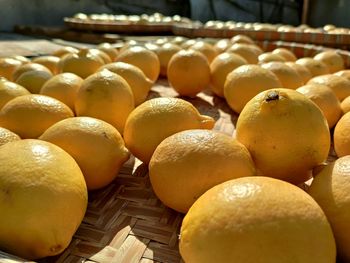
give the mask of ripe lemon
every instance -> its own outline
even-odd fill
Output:
[[[58,74],[47,81],[45,83],[40,90],[40,94],[52,97],[64,103],[74,112],[74,105],[77,93],[83,81],[83,79],[76,75],[72,73],[62,73]]]
[[[9,81],[8,81],[4,78],[0,78],[0,109],[9,101],[16,97],[30,94],[30,93],[28,90],[21,86],[13,82]]]
[[[52,73],[46,71],[32,70],[33,71],[29,71],[25,72],[18,77],[16,81],[17,84],[22,86],[28,90],[30,92],[36,94],[40,93],[40,91],[43,85],[53,76]]]
[[[250,152],[254,161],[259,174],[280,179],[291,182],[295,184],[302,183],[310,178],[312,169],[326,160],[330,147],[330,134],[327,121],[319,107],[305,96],[294,90],[286,89],[272,89],[260,93],[247,103],[240,115],[237,122],[236,129],[236,136],[238,141],[245,145]]]
[[[214,44],[214,48],[218,54],[225,52],[232,44],[230,40],[231,39],[221,39]]]
[[[15,59],[21,62],[23,64],[21,65],[29,63],[31,60],[28,58],[21,55],[13,55],[8,58],[11,58]]]
[[[286,61],[290,61],[293,62],[297,60],[297,58],[293,52],[285,48],[277,48],[273,50],[272,53],[275,54],[282,56]]]
[[[350,96],[346,97],[341,103],[341,107],[343,114],[344,114],[350,111]]]
[[[243,57],[249,64],[257,64],[258,62],[258,56],[261,55],[257,53],[257,52],[251,45],[242,43],[237,43],[235,44],[234,44],[225,51],[228,52],[232,52]]]
[[[250,44],[254,44],[254,43],[253,39],[248,36],[239,34],[234,36],[229,40],[233,43],[241,43]]]
[[[227,135],[208,130],[186,130],[170,136],[165,139],[159,144],[154,153],[149,164],[149,175],[153,190],[159,199],[167,206],[179,212],[186,213],[199,196],[214,186],[225,181],[236,178],[246,176],[255,176],[255,170],[254,164],[248,151],[243,145]]]
[[[322,208],[328,219],[332,228],[336,243],[337,249],[337,258],[343,262],[349,262],[350,258],[350,228],[349,224],[350,218],[350,199],[349,195],[350,187],[350,173],[349,175],[350,167],[350,156],[345,156],[328,165],[316,175],[309,189],[309,193]]]
[[[297,71],[297,72],[302,79],[304,85],[305,84],[312,78],[312,75],[309,69],[306,67],[302,65],[298,64],[294,62],[286,62],[285,64]]]
[[[102,43],[98,45],[97,48],[98,49],[106,53],[110,58],[112,62],[115,61],[118,55],[118,52],[111,44],[107,43]]]
[[[9,142],[16,141],[21,139],[18,135],[9,130],[2,127],[0,127],[0,146],[1,146]]]
[[[81,86],[77,94],[75,102],[75,111],[78,116],[87,116],[97,118],[105,121],[111,124],[122,134],[127,117],[134,108],[134,99],[132,91],[127,82],[120,76],[108,70],[104,70],[92,75],[83,81]]]
[[[169,62],[167,74],[169,83],[180,95],[185,96],[193,97],[208,86],[210,82],[210,69],[208,61],[205,56],[201,53],[197,51],[191,50],[181,50],[173,56]]]
[[[304,57],[306,58],[301,58],[296,61],[297,64],[302,65],[309,69],[313,77],[321,75],[329,74],[329,70],[327,65],[321,61],[317,60],[314,59],[309,57]]]
[[[331,228],[323,211],[311,197],[298,187],[276,179],[256,176],[257,177],[245,177],[227,181],[212,188],[203,194],[190,209],[183,221],[180,234],[180,253],[185,262],[203,263],[222,262],[249,263],[275,263],[288,262],[311,263],[324,263],[335,262],[336,250],[335,243]]]
[[[280,62],[275,61],[260,65],[262,66],[262,67],[271,71],[275,74],[282,84],[283,87],[286,88],[291,89],[295,89],[303,85],[303,81],[297,71],[287,65],[283,62]]]
[[[66,118],[73,117],[73,113],[67,105],[53,98],[46,96],[34,94],[30,94],[17,97],[8,102],[0,111],[0,126],[8,129],[16,133],[22,138],[37,138],[50,126],[59,121]]]
[[[334,74],[338,76],[344,77],[350,81],[350,70],[343,70],[339,71],[335,73]]]
[[[336,125],[334,131],[334,136],[333,134],[334,140],[334,148],[336,153],[338,157],[341,157],[346,155],[350,155],[350,143],[349,139],[350,135],[350,113],[345,113],[340,119]]]
[[[58,74],[59,72],[59,66],[60,58],[55,56],[40,56],[38,57],[33,59],[32,62],[35,63],[41,64],[48,68],[52,73],[54,75]]]
[[[189,49],[190,49],[201,52],[208,60],[209,64],[213,61],[213,60],[218,54],[215,49],[212,45],[203,41],[197,41],[196,43],[189,47]]]
[[[76,54],[80,51],[78,49],[73,47],[67,46],[60,48],[53,52],[52,55],[55,56],[62,58],[64,56],[68,54]]]
[[[232,109],[238,113],[240,113],[248,101],[260,92],[272,88],[281,88],[282,84],[281,83],[274,73],[257,65],[244,65],[237,68],[227,75],[226,81],[224,87],[224,95],[228,104]]]
[[[92,52],[91,53],[98,56],[103,60],[104,64],[112,63],[112,61],[109,55],[101,50],[99,49],[92,48],[88,50],[90,51],[88,52]]]
[[[225,52],[226,53],[222,53],[216,57],[215,58],[210,65],[211,77],[211,88],[213,92],[217,95],[221,97],[224,97],[224,86],[226,79],[227,75],[233,70],[238,67],[249,63],[242,57],[238,55],[233,53],[229,53]]]
[[[0,220],[0,249],[27,259],[36,259],[61,253],[69,244],[73,235],[83,219],[87,205],[87,190],[83,175],[79,167],[71,156],[60,148],[50,143],[38,140],[28,139],[8,143],[0,147],[0,188],[0,210],[3,215]]]
[[[208,116],[201,115],[195,107],[190,103],[184,100],[176,98],[155,98],[145,102],[137,107],[129,116],[125,124],[124,139],[127,147],[133,154],[137,158],[146,163],[148,163],[156,147],[167,137],[173,134],[184,130],[193,129],[211,129],[214,125],[214,120]]]
[[[68,54],[63,57],[60,63],[60,72],[68,72],[76,74],[82,78],[86,78],[91,75],[95,73],[104,63],[103,59],[96,53],[89,50],[89,49],[85,48],[76,53]]]
[[[143,47],[137,46],[132,46],[119,53],[116,61],[128,63],[133,65],[141,69],[148,78],[154,82],[157,80],[160,72],[160,63],[158,57],[154,52],[147,49]]]
[[[32,63],[27,63],[22,65],[15,70],[13,74],[13,80],[15,81],[24,73],[30,71],[44,71],[52,74],[50,70],[44,66],[40,64],[30,62]]]
[[[123,164],[129,157],[129,151],[124,147],[124,142],[119,132],[111,125],[101,120],[89,117],[74,117],[57,122],[45,131],[39,138],[52,143],[60,147],[73,157],[81,169],[87,185],[88,190],[93,190],[101,188],[107,185],[114,180]]]
[[[22,62],[12,58],[0,58],[0,76],[5,78],[10,81],[13,81],[13,74],[16,69],[22,65]]]
[[[333,90],[340,101],[341,101],[350,95],[350,81],[343,77],[332,74],[326,74],[328,75],[324,75],[315,77],[308,81],[308,84],[320,84],[325,85],[329,87]]]
[[[327,120],[329,128],[333,128],[341,116],[342,115],[342,111],[340,103],[337,97],[333,91],[327,86],[319,84],[310,84],[301,87],[295,90],[303,94],[310,99],[320,108]]]
[[[157,55],[159,59],[160,63],[160,76],[165,77],[167,76],[167,71],[168,65],[170,60],[174,54],[181,50],[181,47],[175,44],[170,43],[166,43],[156,49],[155,52]]]
[[[266,52],[260,55],[259,54],[258,60],[260,64],[271,62],[286,62],[287,60],[281,55],[270,52]]]
[[[335,51],[324,51],[314,56],[314,59],[322,62],[326,64],[329,70],[329,73],[334,73],[336,72],[344,69],[344,62],[342,57]]]
[[[134,98],[135,105],[138,105],[145,101],[150,90],[153,84],[153,82],[147,78],[143,71],[134,65],[122,62],[116,62],[110,63],[105,65],[100,68],[100,70],[108,69],[110,71],[119,75],[126,80],[130,87],[132,91]]]

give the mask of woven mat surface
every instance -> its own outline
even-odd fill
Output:
[[[66,263],[80,262],[119,263],[133,263],[139,262],[143,263],[158,262],[174,263],[183,262],[178,251],[178,237],[183,215],[164,206],[157,198],[153,192],[149,181],[147,167],[132,156],[121,170],[116,180],[104,189],[89,193],[89,205],[83,222],[74,236],[72,241],[68,248],[58,256],[37,261],[43,263],[55,262]],[[234,125],[238,116],[228,106],[224,100],[213,96],[210,91],[200,93],[195,99],[185,99],[191,102],[201,113],[213,117],[216,121],[215,129],[230,135],[234,133]],[[166,80],[160,80],[152,89],[148,98],[161,97],[176,97],[177,93],[169,87]],[[25,261],[0,251],[0,262],[21,262]]]

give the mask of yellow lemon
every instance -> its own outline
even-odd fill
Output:
[[[40,91],[40,94],[52,97],[62,102],[68,106],[74,112],[74,105],[77,93],[83,81],[83,79],[76,75],[72,73],[62,73],[58,74],[45,82]]]
[[[9,142],[16,141],[21,139],[18,135],[9,130],[2,127],[0,127],[0,146],[1,146]]]
[[[59,254],[69,245],[73,235],[82,221],[87,207],[87,190],[83,175],[77,164],[71,156],[60,148],[50,143],[38,140],[28,139],[8,143],[0,147],[0,197],[0,210],[3,215],[0,220],[0,249],[27,259],[36,259]]]
[[[350,221],[350,199],[349,195],[350,187],[350,173],[349,175],[350,167],[350,156],[345,156],[328,165],[316,175],[309,189],[309,193],[322,208],[328,219],[332,228],[336,243],[337,249],[337,259],[342,261],[340,262],[349,262],[350,258],[350,227],[348,222]]]
[[[67,105],[53,98],[46,96],[34,94],[30,94],[17,97],[9,101],[0,111],[0,126],[8,129],[16,133],[22,138],[37,138],[50,126],[59,121],[66,118],[73,117],[73,113]]]
[[[115,127],[122,134],[126,120],[128,116],[134,108],[134,99],[132,91],[127,82],[120,76],[108,70],[103,70],[92,75],[83,81],[79,90],[78,91],[75,102],[75,111],[78,116],[87,116],[97,118],[106,121]]]
[[[72,156],[82,170],[87,186],[88,190],[92,190],[101,188],[109,184],[114,180],[123,164],[129,157],[129,151],[124,147],[124,142],[119,132],[111,125],[101,120],[89,117],[74,117],[57,122],[45,131],[39,138],[52,143],[60,147]]]
[[[190,103],[184,100],[176,98],[155,98],[145,102],[137,107],[129,116],[125,125],[124,138],[127,148],[132,152],[135,157],[139,158],[143,162],[148,163],[156,147],[167,137],[180,131],[191,129],[211,129],[214,125],[214,120],[208,116],[201,115],[195,107]]]
[[[134,65],[122,62],[116,62],[110,63],[105,65],[100,68],[100,70],[108,69],[110,71],[119,75],[126,80],[130,87],[134,96],[135,105],[138,105],[145,101],[146,98],[153,84],[153,82],[147,78],[143,71]]]
[[[157,196],[163,203],[171,208],[183,213],[186,213],[196,200],[201,195],[214,186],[225,181],[239,177],[255,175],[255,169],[253,161],[247,149],[239,142],[227,135],[218,132],[207,130],[186,130],[170,136],[165,139],[159,144],[154,153],[149,164],[149,174],[153,190]]]
[[[323,163],[327,158],[330,147],[330,134],[327,121],[319,107],[305,96],[294,90],[288,89],[271,89],[260,93],[247,103],[240,115],[237,122],[236,129],[236,136],[238,141],[245,145],[250,152],[254,161],[259,174],[291,182],[295,184],[301,183],[307,180],[311,177],[311,171],[314,167]]]
[[[275,263],[288,262],[311,263],[323,263],[336,262],[336,248],[332,230],[323,211],[315,201],[306,193],[298,187],[276,179],[256,176],[257,177],[245,177],[227,181],[212,188],[203,194],[190,209],[183,221],[180,234],[180,253],[185,262],[201,263],[224,262],[247,263]]]
[[[30,92],[26,89],[23,87],[13,82],[9,81],[4,78],[0,78],[0,109],[9,101],[16,97],[30,94]]]

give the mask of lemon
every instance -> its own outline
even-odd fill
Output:
[[[167,75],[169,83],[175,90],[178,93],[183,96],[194,97],[198,93],[203,90],[209,85],[210,81],[210,69],[208,61],[206,57],[201,53],[197,51],[191,50],[181,50],[172,56],[171,60],[169,61]]]
[[[145,102],[137,107],[129,116],[125,124],[124,139],[127,147],[132,153],[135,156],[145,163],[148,163],[156,147],[167,137],[180,131],[191,129],[211,129],[214,125],[214,120],[208,116],[201,115],[195,107],[190,103],[184,100],[176,98],[155,98]]]
[[[327,65],[323,62],[319,60],[316,60],[312,58],[308,57],[303,57],[305,58],[301,58],[296,61],[297,64],[302,65],[309,69],[313,77],[321,75],[329,74],[329,69]]]
[[[295,89],[303,85],[303,81],[301,77],[296,70],[291,67],[287,65],[283,62],[274,61],[272,62],[266,63],[261,65],[262,67],[271,71],[275,74],[282,84],[283,87],[286,88],[291,89]]]
[[[239,116],[236,127],[236,136],[238,141],[245,145],[250,152],[254,161],[259,174],[284,180],[297,184],[308,180],[311,176],[311,171],[314,167],[323,163],[327,158],[330,147],[330,134],[327,121],[319,107],[305,96],[294,90],[288,89],[272,89],[260,93],[251,100],[247,104]]]
[[[227,135],[218,132],[207,130],[187,130],[177,133],[166,138],[159,144],[154,153],[149,164],[149,174],[153,190],[159,199],[166,205],[173,209],[185,214],[198,197],[212,187],[227,180],[245,176],[251,176],[255,175],[255,167],[248,150],[241,144]]]
[[[22,65],[22,62],[12,58],[0,58],[0,76],[5,78],[10,81],[14,80],[13,79],[13,74],[16,69]]]
[[[332,89],[336,95],[339,100],[341,101],[347,97],[350,96],[350,80],[349,80],[344,77],[339,76],[332,74],[325,74],[327,75],[318,76],[313,78],[308,81],[308,84],[320,84],[325,85]]]
[[[16,141],[21,139],[18,135],[9,130],[2,127],[0,127],[0,146],[4,145],[4,144],[12,141]]]
[[[228,104],[235,112],[240,113],[248,101],[260,92],[268,89],[275,88],[281,88],[282,84],[274,73],[257,65],[244,65],[235,69],[227,75],[226,80],[224,86],[224,95]]]
[[[350,217],[350,199],[349,195],[350,187],[350,173],[349,175],[350,167],[350,156],[344,156],[333,162],[328,165],[316,175],[309,189],[309,193],[321,207],[326,215],[331,225],[335,238],[337,249],[337,258],[343,262],[349,262],[350,258],[350,229],[349,225]]]
[[[79,90],[78,91],[75,102],[75,111],[78,116],[88,116],[103,120],[111,124],[122,134],[126,120],[128,116],[134,108],[134,99],[132,91],[127,82],[120,76],[108,70],[103,70],[92,75],[83,81]]]
[[[226,79],[227,75],[233,70],[238,67],[249,63],[242,57],[236,54],[232,53],[228,53],[224,52],[226,53],[222,53],[216,57],[214,59],[210,65],[211,77],[211,88],[215,94],[221,97],[224,97],[224,86]]]
[[[319,84],[310,84],[303,86],[299,87],[296,91],[300,92],[313,101],[322,111],[327,120],[328,126],[331,128],[333,128],[341,116],[342,112],[341,105],[335,93],[327,86]]]
[[[340,119],[337,123],[334,130],[334,136],[333,134],[334,140],[334,148],[337,155],[339,157],[350,155],[350,143],[349,139],[350,133],[350,113],[345,113]]]
[[[19,96],[26,95],[30,94],[30,92],[28,90],[21,86],[13,82],[9,81],[8,81],[4,78],[0,78],[0,109],[9,101],[14,98]]]
[[[180,253],[185,262],[201,263],[224,262],[247,263],[279,263],[284,262],[315,263],[323,263],[336,262],[336,249],[332,230],[323,211],[311,197],[298,187],[276,179],[256,176],[257,177],[245,177],[227,181],[212,188],[203,194],[190,209],[183,221],[180,234]]]
[[[93,74],[103,65],[105,64],[104,60],[100,56],[100,55],[86,48],[82,48],[78,53],[71,53],[66,55],[62,58],[59,66],[60,68],[60,72],[68,72],[73,73],[84,79]]]
[[[27,259],[36,259],[59,254],[69,245],[73,235],[83,219],[87,205],[87,191],[84,178],[79,167],[71,156],[60,148],[50,143],[38,140],[28,139],[8,143],[0,147],[0,203],[0,209],[2,216],[0,220],[0,249]]]
[[[55,75],[59,73],[59,66],[60,58],[55,56],[40,56],[33,59],[32,62],[44,65],[46,67]]]
[[[76,161],[83,173],[87,186],[88,190],[93,190],[101,188],[107,185],[115,179],[122,165],[129,157],[129,151],[124,147],[124,142],[119,132],[111,125],[101,120],[89,117],[74,117],[57,122],[46,130],[39,138],[52,143],[60,147],[72,156]]]
[[[16,133],[22,138],[37,138],[49,127],[60,120],[74,116],[70,108],[63,103],[53,98],[46,96],[34,94],[30,94],[17,97],[8,102],[0,111],[0,126],[8,129]]]
[[[45,82],[40,91],[40,94],[52,97],[62,102],[68,106],[74,112],[74,105],[77,93],[83,81],[83,79],[76,75],[72,73],[64,73],[58,74],[52,77],[52,78]]]
[[[285,48],[277,48],[273,50],[272,53],[275,54],[279,55],[285,58],[286,61],[290,61],[293,62],[297,60],[297,58],[293,52]]]
[[[157,56],[154,52],[147,49],[143,47],[137,46],[132,46],[119,53],[116,59],[117,62],[123,62],[131,64],[141,69],[148,78],[154,82],[157,80],[160,72],[160,64],[159,60]]]
[[[119,75],[126,80],[130,87],[134,96],[135,105],[138,105],[145,101],[146,98],[153,84],[151,80],[147,78],[143,71],[134,65],[122,62],[116,62],[110,63],[105,65],[100,68],[100,70],[107,69],[110,71]]]
[[[329,70],[329,73],[334,73],[336,72],[344,69],[344,61],[341,55],[340,55],[335,51],[329,50],[331,51],[324,51],[318,54],[313,58],[326,64]]]
[[[25,72],[18,77],[16,81],[16,83],[22,86],[32,93],[36,94],[40,93],[40,91],[43,85],[53,76],[52,73],[50,73],[46,71],[33,70],[31,71]]]

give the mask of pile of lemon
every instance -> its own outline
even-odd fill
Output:
[[[29,59],[19,56],[0,58],[0,175],[0,249],[28,259],[36,259],[61,253],[67,246],[83,219],[87,206],[88,191],[100,189],[111,183],[131,154],[149,166],[150,179],[154,192],[165,205],[186,215],[181,228],[179,248],[185,262],[335,262],[336,258],[350,262],[350,156],[350,84],[350,70],[345,69],[343,58],[334,50],[322,52],[313,57],[298,58],[289,50],[281,48],[266,53],[248,37],[238,35],[230,39],[215,41],[177,37],[171,39],[161,38],[149,43],[128,42],[118,49],[104,43],[94,48],[62,48],[50,55]],[[216,121],[211,117],[202,114],[189,102],[181,98],[157,98],[146,100],[150,90],[159,77],[166,77],[170,85],[181,97],[194,97],[204,90],[224,99],[239,116],[234,137],[213,130]],[[327,162],[332,142],[339,160]],[[298,187],[306,182],[311,186],[305,191]]]

